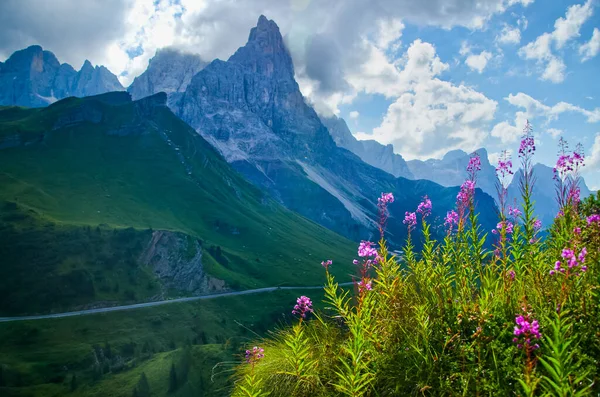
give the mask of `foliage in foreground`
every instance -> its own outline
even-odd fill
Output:
[[[472,199],[480,160],[475,155],[468,166],[469,178],[461,187],[456,210],[449,212],[446,221],[447,234],[443,241],[431,240],[428,218],[433,204],[426,196],[415,213],[406,213],[405,223],[410,233],[401,256],[391,255],[386,246],[384,231],[388,203],[394,200],[390,193],[379,198],[381,239],[378,248],[371,242],[361,242],[355,263],[359,271],[354,283],[354,293],[343,289],[329,272],[331,261],[323,261],[327,277],[325,300],[329,310],[313,313],[311,300],[303,295],[294,309],[300,320],[290,327],[278,330],[246,352],[246,362],[238,367],[234,396],[284,396],[515,395],[585,396],[599,394],[600,359],[600,265],[600,215],[594,212],[594,198],[580,204],[578,184],[583,157],[580,147],[570,154],[562,140],[560,157],[555,168],[557,196],[561,209],[545,240],[539,236],[541,225],[535,217],[531,193],[536,177],[531,173],[535,143],[528,123],[519,153],[523,171],[520,208],[506,203],[506,188],[513,163],[507,155],[502,156],[497,168],[499,221],[491,236],[479,227]],[[413,251],[413,240],[423,238],[423,250]],[[485,249],[486,238],[494,238],[494,250]]]

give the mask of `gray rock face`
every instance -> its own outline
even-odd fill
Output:
[[[407,164],[415,179],[424,179],[429,180],[444,186],[460,186],[465,180],[467,176],[466,168],[471,155],[461,150],[454,150],[447,153],[441,160],[431,159],[425,161],[415,160],[408,161]],[[496,180],[495,167],[489,163],[488,155],[486,149],[482,149],[475,150],[479,155],[481,159],[481,170],[478,174],[477,186],[492,197],[496,197]]]
[[[102,66],[93,67],[87,60],[79,72],[75,71],[69,64],[61,64],[52,52],[45,51],[39,46],[32,46],[23,50],[17,51],[0,67],[0,105],[13,105],[29,107],[42,107],[69,96],[84,96],[95,95],[111,91],[119,91],[124,89],[115,75]]]
[[[393,153],[393,145],[383,145],[376,141],[372,140],[357,140],[350,131],[344,119],[333,116],[331,117],[321,117],[321,120],[328,129],[337,146],[344,148],[352,152],[361,158],[366,163],[383,170],[397,177],[402,177],[410,179],[415,179],[406,162],[401,155]]]
[[[134,79],[128,90],[131,94],[134,101],[135,100],[160,92],[164,92],[168,94],[184,92],[191,81],[192,77],[205,67],[206,63],[197,55],[183,53],[175,49],[169,48],[164,48],[157,51],[155,55],[150,61],[147,70],[142,74]]]
[[[204,272],[202,260],[203,252],[199,242],[184,234],[164,231],[154,231],[152,238],[140,257],[141,263],[152,267],[154,271],[161,281],[163,288],[183,291],[195,294],[224,291],[225,287],[224,282],[209,276]]]
[[[314,110],[307,105],[294,78],[293,63],[276,24],[261,16],[256,27],[251,30],[247,44],[239,49],[226,61],[215,60],[193,77],[185,92],[173,94],[168,104],[174,112],[217,148],[232,165],[254,184],[267,191],[287,207],[324,226],[353,239],[375,238],[376,198],[383,192],[393,191],[399,200],[390,207],[392,215],[387,227],[393,239],[399,242],[407,231],[402,222],[404,211],[414,211],[422,196],[428,194],[437,205],[434,211],[439,215],[453,204],[457,192],[426,181],[411,181],[391,175],[362,161],[358,156],[343,148],[338,147]],[[490,197],[482,200],[482,205],[494,207]]]

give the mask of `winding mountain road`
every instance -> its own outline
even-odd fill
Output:
[[[0,317],[0,322],[7,322],[31,320],[50,319],[92,314],[135,309],[149,307],[158,306],[171,303],[186,302],[232,296],[246,295],[284,290],[296,290],[303,289],[307,290],[316,289],[322,289],[323,286],[290,286],[286,287],[268,287],[248,290],[227,292],[214,294],[157,301],[119,306],[91,309],[69,312],[40,315],[9,317]],[[338,284],[342,286],[352,285],[352,282]]]

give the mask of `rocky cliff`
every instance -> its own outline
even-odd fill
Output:
[[[52,52],[43,50],[41,46],[32,46],[16,52],[0,67],[0,105],[13,105],[29,107],[39,107],[46,106],[58,100],[71,96],[76,96],[80,97],[101,94],[107,92],[124,90],[116,76],[103,66],[92,66],[90,62],[86,60],[80,71],[76,71],[70,64],[61,64]]]
[[[147,70],[139,76],[135,78],[131,85],[127,89],[135,100],[160,92],[171,94],[185,91],[193,76],[201,70],[207,64],[199,56],[192,54],[187,54],[172,48],[164,48],[157,51],[155,55],[150,61]]]

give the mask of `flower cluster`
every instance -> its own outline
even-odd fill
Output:
[[[476,153],[474,153],[470,158],[467,168],[467,173],[472,174],[478,171],[481,171],[481,163],[480,156]]]
[[[420,213],[423,217],[424,218],[431,214],[432,207],[432,203],[428,196],[423,196],[423,201],[419,204],[417,209],[417,213]]]
[[[254,346],[252,350],[246,350],[245,355],[246,362],[253,365],[257,363],[260,359],[264,358],[264,349],[256,346]]]
[[[416,213],[414,212],[407,212],[409,211],[405,212],[405,217],[403,221],[403,223],[407,225],[409,232],[416,226],[417,220]]]
[[[307,313],[313,312],[311,300],[307,297],[306,296],[302,296],[297,299],[297,303],[294,307],[293,311],[292,312],[293,314],[301,316],[302,318],[306,318]]]
[[[496,168],[496,174],[498,178],[502,183],[503,186],[506,187],[504,183],[509,176],[514,174],[512,170],[513,165],[508,151],[504,150],[501,154],[498,160],[498,165]]]
[[[322,261],[321,264],[327,271],[329,267],[330,266],[332,265],[332,260],[329,259],[329,260]]]
[[[522,214],[522,213],[519,209],[515,207],[510,206],[508,207],[509,211],[509,216],[516,217],[514,218],[521,216]]]
[[[394,197],[392,193],[382,193],[380,198],[378,198],[378,204],[381,205],[386,205],[394,202]]]
[[[372,290],[372,282],[364,279],[357,283],[359,293],[361,293]]]
[[[444,224],[448,229],[450,232],[452,229],[453,225],[457,225],[459,221],[459,216],[457,212],[453,210],[447,212],[447,215],[446,215]]]
[[[514,335],[513,342],[516,343],[519,349],[524,348],[530,351],[540,348],[538,344],[532,344],[532,338],[539,339],[541,338],[541,334],[539,328],[539,324],[537,320],[532,321],[528,315],[520,315],[515,318],[516,325],[517,324],[514,328]]]
[[[595,224],[600,225],[600,214],[592,214],[586,218],[587,224],[589,226],[591,226],[593,224]]]
[[[562,250],[561,256],[563,259],[562,263],[560,260],[555,262],[554,269],[550,270],[550,274],[553,275],[558,272],[563,273],[567,272],[565,266],[566,266],[571,270],[575,270],[579,269],[583,272],[587,271],[587,267],[585,264],[585,259],[587,254],[587,250],[584,246],[581,250],[577,256],[574,250],[566,248]]]
[[[376,257],[377,255],[377,250],[371,246],[375,244],[369,241],[362,241],[359,245],[358,252],[358,256],[367,258],[370,257]]]
[[[527,119],[527,121],[523,131],[524,135],[521,141],[519,151],[519,157],[524,158],[530,158],[534,153],[536,149],[534,138],[532,134],[533,129],[531,125]]]
[[[514,225],[512,222],[508,221],[502,221],[497,224],[496,229],[493,229],[492,232],[493,234],[497,234],[503,230],[505,230],[506,234],[512,234],[514,230]]]
[[[516,275],[515,271],[511,269],[507,273],[511,280],[514,281],[516,277]]]
[[[541,220],[537,219],[535,219],[533,223],[533,226],[536,231],[541,229],[542,228],[542,224]]]
[[[457,196],[457,203],[460,205],[466,206],[470,204],[471,198],[473,197],[475,189],[475,182],[471,180],[466,180],[461,186],[459,192]]]

